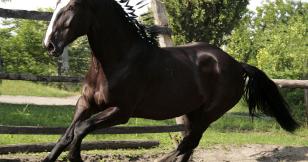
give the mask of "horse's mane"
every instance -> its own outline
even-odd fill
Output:
[[[139,9],[145,6],[144,1],[145,0],[140,0],[140,2],[136,3],[136,5],[135,7],[129,4],[130,0],[111,0],[113,1],[117,4],[115,6],[114,4],[116,10],[119,10],[119,13],[123,15],[124,21],[126,21],[130,24],[131,24],[133,28],[136,32],[141,38],[141,39],[145,40],[148,44],[158,46],[157,38],[157,34],[153,31],[149,30],[146,26],[140,23],[137,19],[138,15],[137,17],[135,13],[136,9],[134,8],[138,8]]]

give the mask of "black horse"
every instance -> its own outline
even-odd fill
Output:
[[[238,102],[244,94],[249,106],[250,115],[254,115],[257,110],[275,118],[282,128],[288,131],[293,131],[299,126],[292,118],[288,110],[288,106],[280,94],[275,84],[260,70],[252,66],[238,62],[222,50],[207,43],[194,43],[172,48],[159,48],[154,38],[150,36],[143,27],[114,0],[60,0],[55,11],[47,32],[44,43],[50,54],[54,56],[61,55],[63,48],[80,36],[87,35],[92,51],[92,59],[90,69],[86,76],[82,94],[77,103],[73,121],[65,133],[44,161],[55,161],[64,149],[71,144],[69,159],[74,162],[82,161],[80,154],[80,146],[83,138],[89,133],[98,128],[104,128],[125,123],[132,117],[144,118],[158,120],[168,119],[184,115],[186,128],[183,141],[179,144],[178,148],[165,156],[159,161],[188,161],[193,151],[197,147],[202,135],[212,122],[218,119]],[[121,0],[120,3],[124,3],[128,0]]]

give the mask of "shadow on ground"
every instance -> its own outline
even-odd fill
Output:
[[[274,148],[273,150],[269,151],[264,151],[254,155],[260,158],[255,159],[260,162],[265,162],[269,161],[273,162],[280,161],[293,162],[304,161],[308,161],[308,147],[283,147],[281,148]]]

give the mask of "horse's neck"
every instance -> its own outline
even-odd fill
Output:
[[[129,50],[138,44],[139,40],[135,38],[133,34],[129,32],[122,26],[121,25],[112,27],[112,26],[108,27],[97,25],[88,35],[89,42],[94,55],[99,61],[104,62],[104,65],[113,65],[115,64],[127,55]]]

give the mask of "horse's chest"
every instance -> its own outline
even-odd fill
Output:
[[[107,100],[108,104],[120,107],[131,108],[135,107],[135,106],[141,98],[143,94],[143,92],[145,88],[145,83],[142,77],[139,76],[132,73],[126,72],[128,73],[118,73],[108,78],[105,85],[100,87],[98,92],[97,93],[103,94]]]

